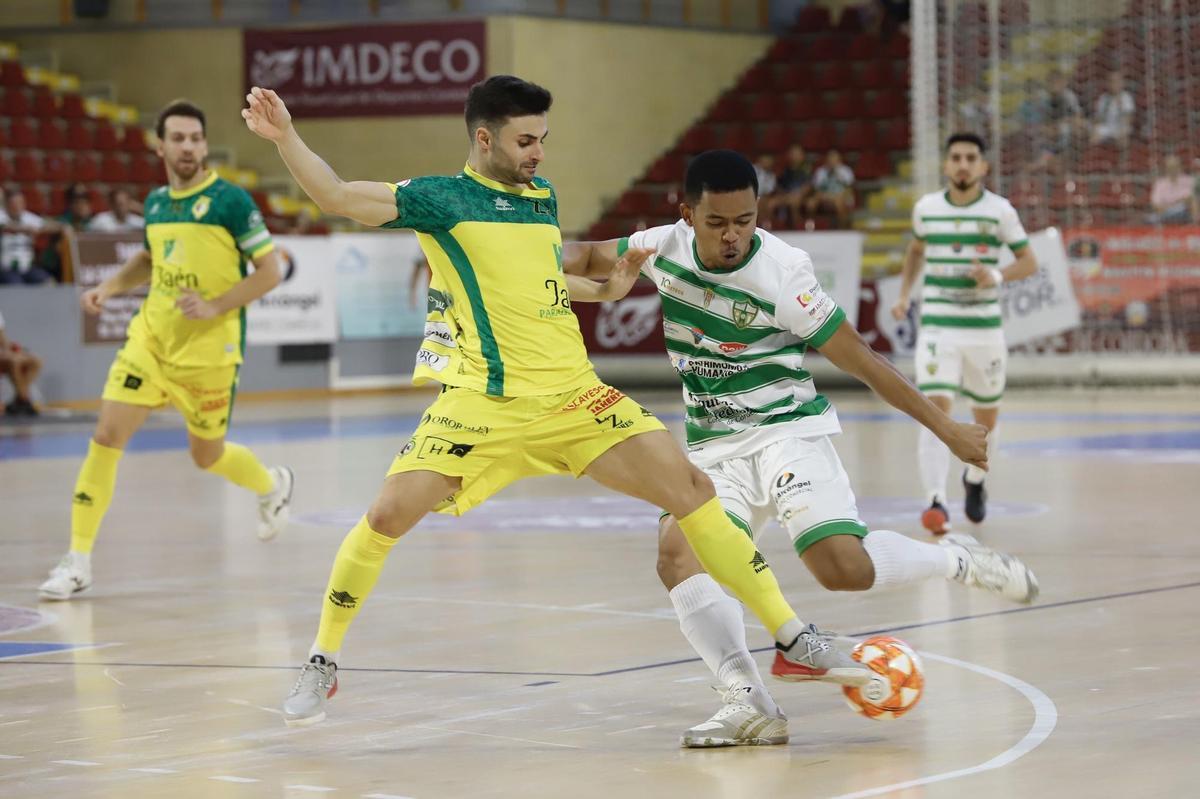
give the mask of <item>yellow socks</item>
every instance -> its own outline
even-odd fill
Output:
[[[259,495],[266,494],[274,489],[274,481],[266,467],[262,464],[250,449],[238,444],[226,442],[221,457],[205,471],[221,476],[239,486],[246,488]]]
[[[90,554],[100,525],[111,501],[115,483],[118,463],[123,454],[123,450],[105,447],[90,439],[87,455],[80,469],[74,489],[71,523],[71,551],[80,554]]]
[[[721,506],[718,498],[714,497],[692,513],[677,520],[681,529],[704,568],[718,582],[729,588],[759,619],[777,639],[781,628],[797,617],[781,593],[773,573],[748,536],[731,522]]]
[[[387,556],[397,540],[372,530],[364,516],[346,536],[336,556],[325,595],[318,633],[313,650],[331,654],[339,652],[348,627],[377,581]]]

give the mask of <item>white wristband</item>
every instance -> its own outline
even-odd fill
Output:
[[[1004,282],[1004,276],[1000,269],[994,267],[989,270],[992,276],[995,285],[1000,287]]]

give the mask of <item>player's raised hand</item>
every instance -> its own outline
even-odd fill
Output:
[[[249,130],[259,136],[268,140],[278,142],[288,134],[292,127],[291,115],[283,101],[273,90],[254,87],[246,97],[248,107],[242,110],[241,114]]]
[[[650,248],[631,248],[617,261],[605,287],[604,295],[607,301],[614,301],[622,298],[627,295],[638,278],[642,266],[645,262],[655,251]]]
[[[85,291],[80,297],[80,305],[84,312],[95,317],[101,313],[106,298],[103,295],[98,287]]]
[[[953,422],[948,434],[944,436],[943,440],[954,455],[966,464],[977,467],[986,471],[988,467],[987,452],[987,442],[988,428],[978,424]]]
[[[898,321],[902,321],[907,317],[911,304],[911,299],[905,296],[901,296],[891,308],[891,313],[894,319]]]
[[[189,319],[198,320],[212,319],[219,315],[218,309],[211,303],[205,300],[196,292],[189,290],[183,290],[174,305]]]
[[[1003,277],[999,270],[993,267],[984,266],[978,259],[972,260],[972,269],[969,274],[975,281],[978,288],[988,288],[996,286],[1003,282]]]

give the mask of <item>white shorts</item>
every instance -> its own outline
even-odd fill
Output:
[[[767,521],[774,516],[789,533],[798,555],[823,538],[843,534],[865,537],[869,531],[859,517],[849,478],[829,437],[792,438],[776,441],[744,457],[728,459],[702,469],[714,482],[717,495],[730,518],[756,541]]]
[[[1008,351],[1002,330],[964,332],[940,327],[922,327],[919,332],[915,355],[916,378],[919,389],[927,395],[953,397],[956,393],[967,397],[973,407],[986,408],[997,407],[1003,395]]]

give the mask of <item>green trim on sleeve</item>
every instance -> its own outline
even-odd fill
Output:
[[[835,307],[834,311],[816,332],[804,341],[811,347],[819,349],[825,343],[833,336],[837,329],[846,318],[843,310],[839,307]]]
[[[1007,245],[1014,254],[1017,250],[1028,246],[1029,242],[1027,238],[1021,240],[1018,242]]]
[[[618,240],[617,247],[617,257],[621,258],[629,248],[629,237],[623,237]]]

